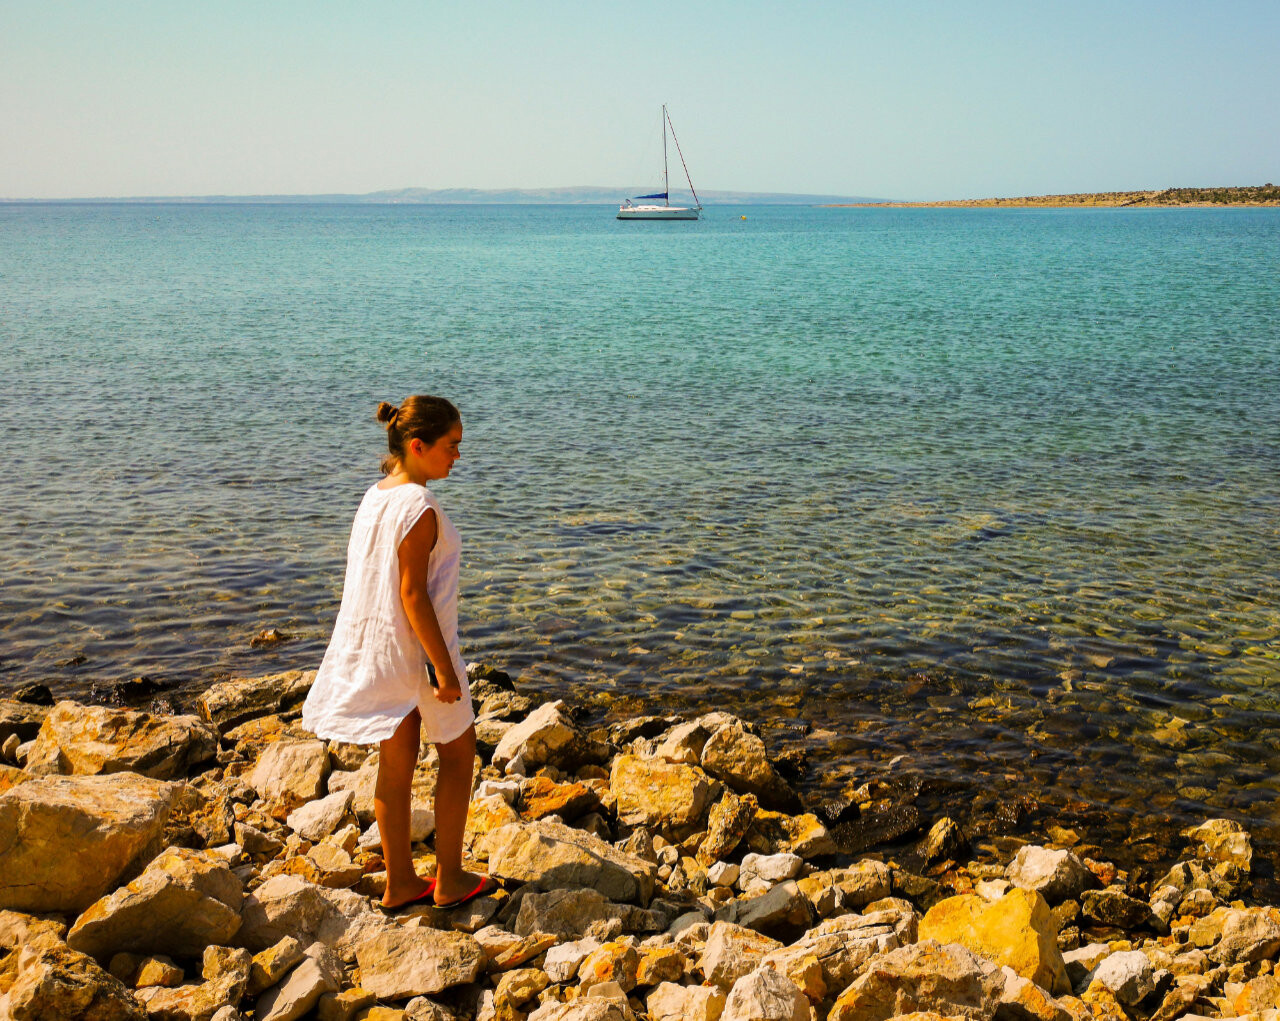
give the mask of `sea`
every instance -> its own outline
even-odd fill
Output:
[[[919,804],[976,827],[993,817],[1129,846],[1136,861],[1174,854],[1184,828],[1216,816],[1244,821],[1272,862],[1280,833],[1280,210],[709,207],[699,223],[618,222],[608,206],[8,204],[0,215],[0,693],[41,682],[58,696],[87,698],[120,681],[147,677],[181,708],[215,680],[318,666],[340,601],[349,521],[386,448],[374,406],[418,392],[449,396],[463,414],[462,461],[435,489],[464,538],[460,634],[465,658],[507,670],[523,688],[567,699],[600,723],[650,714],[732,711],[756,724],[772,747],[809,763],[797,782],[817,798],[874,780],[911,785]],[[283,640],[252,644],[268,628]]]

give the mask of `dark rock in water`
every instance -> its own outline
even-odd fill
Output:
[[[250,641],[250,647],[272,646],[290,640],[293,636],[276,628],[269,628],[261,631],[254,637]]]
[[[609,740],[618,745],[625,745],[638,738],[653,738],[669,729],[675,721],[669,717],[649,715],[621,721],[612,725],[608,729]]]
[[[904,897],[926,911],[935,903],[944,897],[945,892],[939,883],[932,879],[904,870],[894,870],[892,877],[892,891],[894,895]]]
[[[473,701],[482,701],[486,698],[499,692],[515,692],[515,686],[510,674],[483,663],[469,665],[467,673],[469,690]]]
[[[100,704],[116,706],[125,705],[134,705],[152,699],[174,687],[173,682],[163,682],[144,676],[140,676],[129,680],[91,684],[89,695],[91,701]],[[169,709],[160,709],[161,713],[173,711]]]
[[[32,683],[20,687],[12,693],[12,699],[26,704],[44,706],[52,706],[54,702],[53,694],[47,686],[37,683]]]
[[[815,812],[828,827],[852,822],[860,816],[861,811],[857,802],[850,797],[842,796],[824,801],[815,806]]]
[[[1152,913],[1148,903],[1129,896],[1119,889],[1108,888],[1101,890],[1090,890],[1083,893],[1081,901],[1083,914],[1086,919],[1101,925],[1127,930],[1143,927],[1160,928],[1158,921]]]
[[[946,859],[960,857],[968,848],[968,842],[959,825],[948,816],[944,816],[935,823],[918,848],[918,852],[924,861],[931,864]]]
[[[882,808],[870,808],[855,819],[828,828],[840,851],[850,854],[856,854],[876,846],[898,842],[918,831],[923,823],[919,809],[913,805],[900,805]]]
[[[792,747],[779,750],[773,757],[773,763],[778,772],[785,780],[794,783],[802,779],[808,772],[807,750],[797,747]]]

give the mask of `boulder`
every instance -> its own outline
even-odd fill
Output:
[[[766,952],[761,962],[786,974],[796,972],[806,958],[813,957],[818,961],[826,988],[832,991],[842,990],[851,983],[865,964],[877,956],[916,942],[918,929],[916,916],[911,912],[882,911],[864,915],[849,914],[824,921],[790,945]]]
[[[482,943],[488,960],[487,967],[490,972],[501,972],[520,967],[556,945],[556,937],[548,933],[535,933],[522,937],[512,937],[513,941],[509,943],[499,951],[495,952],[493,948]]]
[[[553,814],[563,821],[571,821],[586,813],[600,809],[600,797],[594,790],[579,782],[557,783],[542,775],[526,779],[521,785],[519,795],[519,815],[526,820],[537,820]]]
[[[135,995],[145,1006],[150,1017],[172,1021],[213,1021],[220,1011],[238,1004],[243,994],[249,973],[250,957],[246,951],[222,947],[209,947],[204,954],[202,974],[204,983],[183,985],[170,988],[153,987],[139,990]]]
[[[828,1021],[883,1021],[919,1012],[929,1012],[970,1021],[991,1021],[999,1004],[1003,984],[1000,968],[956,944],[940,944],[932,940],[923,940],[916,944],[895,950],[876,958],[837,999],[828,1016]]]
[[[717,987],[709,986],[683,986],[669,982],[664,982],[656,987],[648,996],[645,1003],[651,1021],[718,1021],[722,1016],[726,999],[726,993]]]
[[[729,992],[720,1021],[811,1021],[813,1014],[809,1001],[798,987],[787,977],[768,967],[762,967],[738,979]]]
[[[543,969],[552,982],[561,983],[569,983],[575,979],[580,967],[587,956],[600,947],[599,941],[592,939],[580,939],[555,945],[547,950],[543,965]]]
[[[101,968],[88,956],[74,951],[49,934],[44,934],[14,952],[17,960],[6,966],[7,973],[0,980],[0,1016],[18,1021],[146,1021],[147,1013],[122,982]]]
[[[0,947],[7,950],[16,948],[33,941],[38,937],[45,934],[53,936],[58,940],[65,940],[67,926],[60,921],[42,918],[16,911],[0,910]]]
[[[352,791],[339,791],[303,804],[287,816],[286,825],[305,840],[315,842],[323,839],[346,823],[355,819],[352,809],[354,795]]]
[[[246,989],[247,995],[256,996],[265,990],[277,984],[286,973],[305,957],[303,945],[292,936],[286,936],[273,946],[259,952],[252,957],[249,979]]]
[[[535,885],[542,890],[561,888],[592,888],[613,900],[646,904],[652,897],[657,871],[652,863],[626,853],[590,834],[559,823],[544,821],[528,824],[516,823],[503,826],[485,837],[482,845],[488,856],[489,873],[496,878]]]
[[[641,949],[639,962],[636,973],[636,985],[651,986],[666,982],[678,982],[684,978],[688,965],[688,960],[681,950],[672,946],[646,946]]]
[[[1252,962],[1274,957],[1280,949],[1280,911],[1273,907],[1257,908],[1219,908],[1192,924],[1188,932],[1191,942],[1207,950],[1207,955],[1214,963],[1229,965]]]
[[[739,793],[750,793],[756,796],[760,805],[766,809],[788,813],[800,813],[803,809],[799,797],[777,772],[769,758],[762,740],[749,732],[738,722],[722,725],[708,739],[703,749],[701,764],[703,769],[712,776],[723,781]]]
[[[136,988],[151,986],[176,987],[182,985],[185,975],[184,970],[165,955],[144,956],[128,979],[117,973],[116,968],[117,961],[120,957],[129,955],[117,954],[112,957],[108,970]]]
[[[1122,888],[1109,887],[1101,890],[1085,890],[1081,896],[1081,909],[1086,919],[1102,925],[1128,930],[1144,927],[1158,927],[1159,923],[1153,914],[1148,903],[1129,896]]]
[[[371,755],[355,770],[333,770],[327,778],[327,789],[330,795],[343,792],[350,792],[352,796],[352,808],[362,826],[367,826],[375,821],[373,801],[377,778],[379,760],[376,753]]]
[[[316,943],[306,948],[304,959],[285,976],[284,980],[259,996],[255,1004],[254,1021],[296,1021],[314,1008],[324,994],[338,992],[342,984],[342,976],[323,944]]]
[[[997,901],[989,902],[976,895],[968,894],[942,900],[931,908],[920,923],[919,939],[959,944],[1000,964],[1008,965],[1018,974],[1055,993],[1069,993],[1071,989],[1066,976],[1065,965],[1056,941],[1057,933],[1048,905],[1039,893],[1015,888]]]
[[[721,787],[698,768],[659,759],[647,759],[625,754],[617,757],[610,773],[610,787],[617,800],[618,820],[625,826],[642,826],[678,842],[705,828],[705,819]]]
[[[719,863],[737,847],[747,833],[758,810],[757,799],[752,795],[739,796],[731,791],[726,791],[711,809],[707,821],[707,833],[696,853],[696,860],[705,867]]]
[[[1224,819],[1213,819],[1184,831],[1184,835],[1194,843],[1197,854],[1210,860],[1234,865],[1246,874],[1251,870],[1252,850],[1250,834],[1238,823]]]
[[[305,698],[316,676],[316,671],[294,671],[251,678],[235,678],[212,685],[196,701],[196,710],[200,716],[222,733],[252,718],[281,712],[300,704]]]
[[[1006,877],[1015,887],[1040,893],[1050,905],[1078,898],[1085,889],[1096,884],[1094,876],[1079,858],[1068,850],[1057,850],[1035,845],[1028,845],[1019,849],[1006,871]]]
[[[814,911],[808,900],[794,881],[788,880],[774,886],[764,893],[739,903],[737,907],[737,923],[788,943],[802,934],[816,920]]]
[[[372,935],[394,924],[390,918],[373,907],[369,899],[350,890],[325,888],[295,875],[279,875],[271,878],[245,897],[241,912],[242,926],[237,935],[237,943],[256,953],[278,944],[285,936],[292,936],[307,945],[317,941],[333,948],[345,962],[354,958],[355,947]]]
[[[394,1000],[437,993],[452,987],[475,981],[483,970],[485,955],[479,943],[470,935],[421,928],[413,929],[398,926],[373,936],[361,943],[355,954],[360,968],[360,985],[379,998]]]
[[[1011,968],[1005,965],[1002,969],[1004,984],[996,1016],[1002,1021],[1074,1021],[1073,1013],[1041,987],[1014,972]]]
[[[781,949],[783,944],[751,929],[728,922],[718,921],[712,926],[701,955],[699,964],[706,981],[728,992],[737,980],[757,968],[766,954]]]
[[[548,976],[537,968],[523,968],[504,973],[495,987],[494,996],[495,1007],[500,1011],[520,1008],[549,985]]]
[[[243,892],[242,883],[222,859],[206,853],[173,846],[154,859],[138,878],[88,907],[79,917],[67,935],[68,946],[104,962],[115,952],[160,953],[181,956],[199,956],[209,944],[223,945],[239,930]]]
[[[851,909],[860,909],[874,902],[890,896],[893,888],[893,874],[885,863],[872,859],[868,859],[846,868],[836,869],[829,872],[835,885],[841,890],[844,904]]]
[[[1086,981],[1086,987],[1098,982],[1109,990],[1122,1005],[1132,1008],[1155,989],[1154,968],[1147,955],[1137,950],[1109,954],[1096,966]]]
[[[524,893],[520,900],[512,931],[522,936],[540,932],[552,933],[562,940],[574,940],[582,938],[593,923],[618,919],[624,931],[637,932],[652,932],[662,928],[653,912],[628,904],[614,903],[594,889],[564,889],[541,893]]]
[[[33,775],[94,775],[129,771],[156,779],[183,778],[195,766],[216,756],[219,736],[207,723],[194,716],[167,716],[102,707],[87,707],[68,701],[59,703],[49,711],[28,754],[25,770]]]
[[[270,806],[273,814],[283,820],[296,808],[319,797],[324,792],[324,782],[329,773],[329,758],[326,743],[318,740],[283,740],[266,745],[248,779],[249,783]]]
[[[0,907],[32,912],[79,912],[115,886],[137,861],[146,862],[155,852],[180,785],[157,781],[128,772],[106,776],[46,777],[24,783],[0,796]]]
[[[596,748],[579,733],[566,713],[564,701],[556,701],[542,704],[522,721],[513,725],[505,731],[492,756],[492,765],[508,773],[531,773],[541,766],[549,765],[572,771],[588,761],[601,761],[603,749]]]
[[[700,720],[678,724],[665,733],[654,750],[654,756],[671,762],[697,766],[700,762],[703,748],[711,732]]]
[[[962,856],[967,849],[968,841],[960,827],[952,818],[944,816],[935,822],[919,845],[918,853],[925,863],[935,863]]]
[[[803,860],[797,855],[786,853],[770,855],[763,855],[752,852],[742,858],[738,883],[740,889],[746,891],[756,884],[773,885],[777,883],[792,879],[798,875],[804,864]]]
[[[567,1003],[550,1002],[540,1006],[526,1017],[526,1021],[634,1021],[634,1015],[624,1004],[612,999],[596,998],[590,996]]]
[[[583,991],[604,983],[616,983],[623,992],[627,992],[636,987],[640,956],[629,942],[610,940],[590,952],[580,965],[577,975],[579,987]]]
[[[807,861],[837,854],[837,848],[828,830],[815,814],[788,815],[784,813],[761,810],[757,812],[746,834],[746,841],[751,850],[763,854],[792,853]]]

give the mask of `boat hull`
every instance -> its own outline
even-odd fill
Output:
[[[698,220],[700,215],[700,209],[691,207],[649,206],[621,206],[616,218],[620,220]]]

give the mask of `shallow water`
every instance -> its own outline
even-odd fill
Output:
[[[618,223],[601,207],[109,206],[0,206],[0,454],[9,468],[0,484],[0,686],[42,681],[63,693],[84,693],[92,682],[146,675],[195,692],[217,677],[316,664],[337,606],[349,518],[381,455],[373,405],[417,391],[451,395],[465,415],[464,459],[438,491],[464,536],[463,653],[618,714],[690,704],[735,707],[813,749],[822,765],[809,782],[827,790],[884,771],[899,753],[950,799],[1031,793],[1042,813],[1107,818],[1138,838],[1216,813],[1246,819],[1265,843],[1279,834],[1280,606],[1280,214],[1275,210],[861,210],[713,207],[700,224]],[[249,648],[249,638],[272,625],[294,636],[280,647]]]

